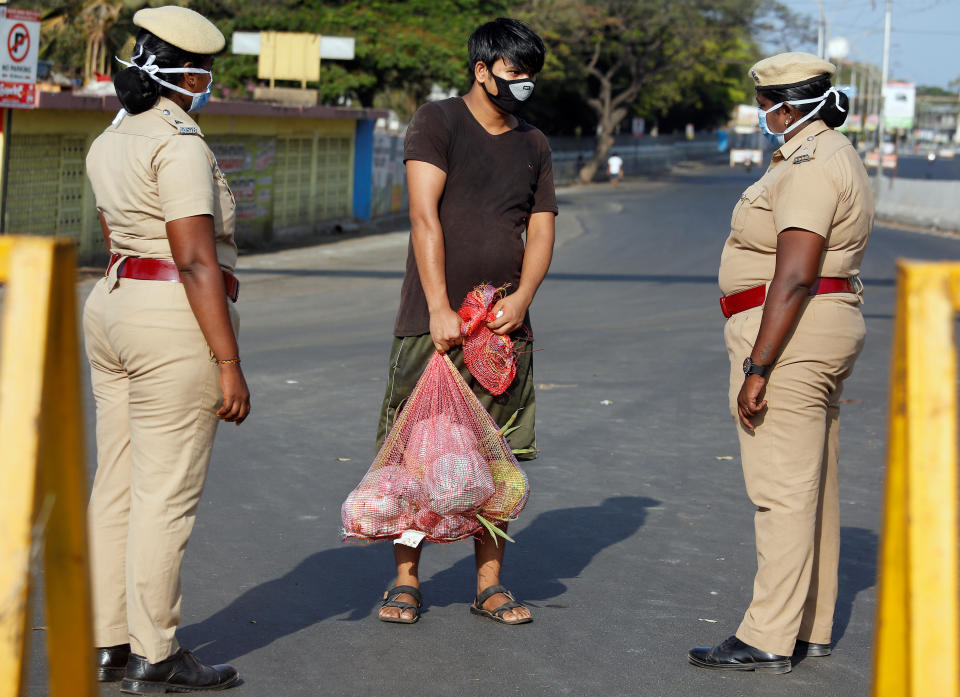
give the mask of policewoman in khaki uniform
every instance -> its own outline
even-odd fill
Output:
[[[756,506],[755,529],[758,564],[752,601],[736,633],[713,648],[694,648],[689,653],[690,663],[703,668],[790,672],[792,655],[825,656],[831,652],[831,635],[838,580],[839,536],[837,478],[839,398],[863,345],[865,328],[860,309],[862,289],[857,276],[873,223],[873,195],[865,169],[847,138],[832,129],[844,122],[849,100],[829,83],[836,67],[808,53],[786,53],[762,60],[751,69],[763,130],[779,146],[764,177],[745,190],[732,215],[731,231],[723,249],[719,274],[730,367],[730,408],[738,426],[743,471],[748,495]]]
[[[121,691],[135,694],[227,688],[239,681],[232,666],[204,666],[188,651],[180,648],[175,637],[181,609],[180,570],[201,495],[219,419],[241,424],[251,410],[249,392],[241,369],[236,332],[237,328],[233,197],[197,124],[189,115],[208,101],[212,82],[212,56],[224,49],[225,38],[211,22],[190,9],[169,6],[139,10],[133,17],[140,30],[131,59],[113,81],[124,109],[92,145],[86,161],[111,259],[107,272],[90,294],[84,310],[84,330],[97,408],[98,465],[89,507],[98,678],[102,681],[122,680]]]

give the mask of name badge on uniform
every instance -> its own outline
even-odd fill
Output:
[[[802,154],[794,158],[793,164],[799,164],[805,162],[810,161],[811,157],[809,154]]]
[[[198,134],[198,128],[194,126],[179,126],[179,134],[183,135]]]

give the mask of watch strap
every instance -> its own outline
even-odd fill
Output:
[[[761,365],[754,363],[749,357],[745,359],[743,366],[744,373],[746,376],[753,375],[758,375],[762,377],[766,377],[772,366],[768,365]]]

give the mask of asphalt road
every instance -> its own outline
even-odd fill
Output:
[[[953,180],[960,179],[960,158],[938,158],[931,162],[923,155],[918,156],[906,154],[900,154],[898,161],[897,178],[914,179]],[[875,169],[871,169],[870,173],[875,173]]]
[[[526,466],[534,493],[512,532],[517,542],[508,549],[504,581],[535,610],[533,625],[503,627],[467,613],[475,589],[470,543],[429,546],[421,568],[426,608],[418,625],[391,625],[376,621],[376,601],[392,579],[390,546],[343,544],[338,535],[339,505],[369,466],[407,242],[403,232],[241,259],[241,347],[253,397],[253,415],[242,427],[222,426],[184,571],[181,642],[206,662],[232,662],[239,668],[245,684],[230,693],[239,697],[575,695],[579,697],[713,695],[867,695],[869,690],[895,258],[959,258],[958,239],[876,228],[865,262],[867,345],[846,390],[841,431],[842,560],[833,656],[799,661],[790,675],[716,674],[687,665],[688,647],[716,643],[734,631],[749,600],[755,564],[751,506],[744,492],[734,426],[726,406],[727,361],[715,276],[732,206],[753,177],[737,169],[687,168],[665,178],[561,191],[556,260],[533,306],[540,459]],[[46,695],[43,647],[38,645],[31,665],[29,695]],[[92,402],[87,400],[88,436],[92,443]]]

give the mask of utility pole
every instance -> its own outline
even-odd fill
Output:
[[[883,53],[882,64],[882,71],[879,100],[878,119],[878,146],[877,193],[879,197],[883,178],[883,168],[882,164],[885,126],[884,121],[884,100],[883,91],[888,81],[891,22],[891,6],[892,0],[886,0]]]
[[[859,105],[859,102],[862,97],[862,93],[859,88],[858,83],[858,73],[856,63],[851,63],[851,70],[850,82],[856,96],[850,100],[850,108],[851,112],[856,112]],[[859,139],[862,134],[862,129],[861,132],[858,136],[857,143],[859,143]],[[861,128],[863,127],[863,123],[861,121]]]
[[[825,13],[824,0],[817,0],[820,10],[818,26],[818,55],[821,59],[825,58],[826,46]]]

